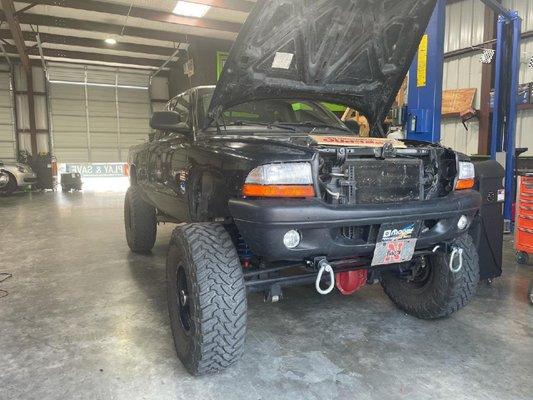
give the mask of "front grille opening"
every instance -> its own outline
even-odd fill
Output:
[[[342,237],[348,240],[356,242],[369,243],[375,243],[379,230],[379,225],[368,225],[366,226],[347,226],[340,228],[340,233]]]
[[[345,238],[351,240],[358,239],[362,240],[365,233],[365,230],[369,227],[359,226],[347,226],[341,228],[341,235]]]
[[[426,228],[422,230],[425,230],[423,231],[430,230],[438,223],[438,220],[425,220],[424,223],[424,228]]]

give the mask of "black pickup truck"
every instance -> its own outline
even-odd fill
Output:
[[[468,232],[481,206],[481,196],[474,189],[474,167],[465,156],[436,144],[387,140],[382,123],[403,80],[434,7],[435,0],[377,1],[324,1],[305,2],[293,1],[259,2],[242,29],[216,87],[196,87],[170,100],[166,110],[154,113],[151,124],[155,131],[148,143],[130,149],[131,185],[125,199],[125,223],[128,246],[135,252],[148,253],[154,245],[158,222],[180,223],[173,232],[167,256],[167,286],[171,325],[178,357],[193,375],[218,371],[233,364],[242,354],[246,331],[247,291],[263,291],[268,301],[281,300],[283,287],[312,284],[321,295],[336,289],[348,296],[367,283],[380,283],[391,300],[404,311],[419,318],[431,319],[447,316],[465,306],[474,295],[479,278],[478,254]],[[371,138],[356,137],[322,102],[339,103],[364,112],[372,126]]]

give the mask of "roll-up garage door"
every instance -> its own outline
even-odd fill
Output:
[[[13,100],[13,95],[11,85],[11,75],[9,71],[4,70],[0,70],[0,161],[12,161],[16,159],[16,143],[14,125]]]
[[[129,147],[146,141],[150,132],[149,123],[151,112],[151,103],[148,85],[149,80],[148,71],[130,72],[124,70],[85,66],[75,67],[51,67],[49,71],[52,130],[54,146],[54,154],[60,163],[113,163],[126,161]]]

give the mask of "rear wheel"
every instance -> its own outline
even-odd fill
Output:
[[[9,195],[13,194],[16,190],[17,189],[17,185],[16,178],[12,175],[11,174],[6,172],[7,173],[2,173],[0,185],[0,195]]]
[[[385,273],[382,280],[382,285],[386,294],[400,309],[413,316],[424,319],[432,319],[446,317],[466,306],[475,294],[479,280],[479,264],[477,250],[471,237],[467,234],[455,239],[454,245],[463,249],[463,267],[457,272],[451,272],[449,265],[449,255],[438,253],[413,261],[413,273],[408,277],[401,276],[395,272]]]
[[[177,354],[185,367],[192,375],[202,375],[220,371],[232,365],[239,360],[243,352],[246,329],[246,316],[247,312],[246,293],[242,269],[236,250],[228,233],[221,224],[202,223],[186,225],[176,228],[173,232],[167,256],[167,293],[171,327]]]
[[[131,186],[126,193],[124,209],[124,216],[126,236],[128,245],[133,252],[144,254],[151,251],[155,243],[157,232],[157,224],[155,208],[143,200],[139,188],[135,186]]]

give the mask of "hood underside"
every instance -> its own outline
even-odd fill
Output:
[[[374,135],[378,132],[377,127],[385,118],[408,70],[429,21],[437,0],[276,0],[264,1],[260,0],[255,7],[241,30],[228,58],[211,102],[209,116],[216,119],[224,109],[248,101],[277,98],[326,101],[348,106],[365,114],[372,126]]]

